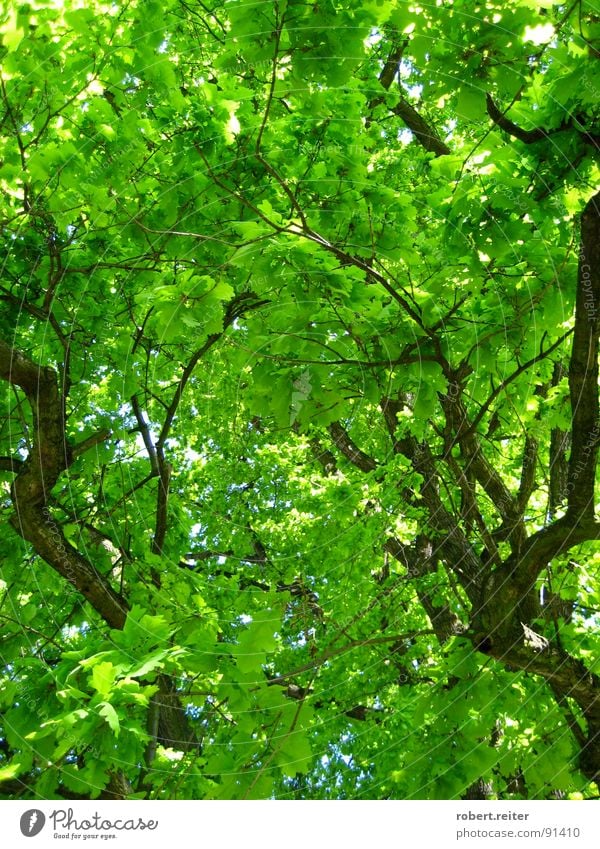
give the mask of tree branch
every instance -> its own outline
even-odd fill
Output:
[[[408,43],[408,39],[405,39],[401,44],[394,46],[390,52],[382,70],[379,76],[379,81],[383,88],[387,91],[390,87],[399,70],[399,66],[405,49]]]
[[[442,140],[433,126],[427,122],[411,104],[406,100],[402,94],[399,103],[391,110],[394,114],[401,118],[406,125],[413,133],[418,141],[428,152],[432,152],[437,156],[441,156],[450,154],[451,150],[447,144]],[[402,93],[401,83],[398,84]]]
[[[534,491],[536,486],[536,478],[535,474],[538,457],[538,440],[527,434],[524,441],[521,477],[516,502],[517,511],[522,515],[525,511],[530,498]]]
[[[384,396],[381,405],[387,427],[393,442],[395,452],[403,454],[411,462],[413,469],[422,476],[423,481],[420,487],[420,492],[429,515],[429,524],[436,543],[450,567],[460,581],[470,599],[476,598],[481,577],[481,563],[455,518],[447,510],[440,496],[438,477],[434,459],[430,447],[425,443],[419,443],[413,436],[396,439],[397,415],[402,408],[402,403]]]
[[[547,682],[560,704],[567,697],[574,700],[580,707],[588,725],[587,735],[582,742],[582,734],[574,733],[581,746],[579,765],[581,769],[590,780],[598,781],[600,774],[598,767],[600,752],[600,678],[588,670],[580,660],[566,657],[555,649],[535,650],[528,646],[522,641],[515,642],[511,637],[510,643],[492,640],[485,647],[485,653],[499,660],[503,665],[541,676]]]
[[[375,460],[358,448],[347,432],[339,422],[334,422],[327,428],[336,446],[345,457],[355,466],[365,472],[370,472],[377,468],[377,464]]]
[[[0,471],[10,472],[14,473],[18,473],[23,467],[24,461],[18,458],[6,456],[0,456]]]
[[[519,366],[493,390],[472,420],[470,425],[466,433],[470,433],[475,431],[478,425],[486,414],[497,397],[515,380],[522,374],[534,365],[545,359],[559,347],[574,331],[570,330],[565,333],[548,348]]]
[[[568,500],[568,511],[573,519],[585,518],[590,519],[594,514],[594,494],[598,448],[600,440],[598,377],[598,364],[600,321],[600,191],[587,204],[581,217],[581,235],[573,342],[569,368],[569,386],[572,415],[571,450],[569,461]]]
[[[575,130],[586,144],[592,145],[597,151],[600,147],[600,136],[577,129],[573,124],[573,118],[563,122],[559,127],[547,130],[540,127],[529,130],[523,129],[507,118],[505,113],[500,110],[489,93],[486,93],[486,107],[489,116],[498,127],[526,144],[533,144],[565,130]]]
[[[407,569],[408,577],[419,577],[436,570],[438,563],[433,546],[430,541],[424,534],[420,534],[412,545],[405,545],[393,536],[384,543],[384,550],[390,554]],[[416,591],[420,602],[432,625],[433,631],[442,646],[450,637],[462,634],[465,630],[465,626],[456,614],[452,611],[447,603],[440,603],[433,600],[433,594],[421,588],[417,582]]]
[[[530,130],[524,130],[509,119],[506,116],[498,107],[489,93],[486,93],[486,106],[488,114],[491,119],[498,127],[526,144],[531,144],[546,138],[553,133],[558,132],[558,128],[552,131],[547,131],[542,128],[537,128]]]
[[[57,376],[55,370],[37,365],[22,353],[0,340],[0,378],[24,390],[33,415],[33,444],[29,455],[12,483],[11,494],[16,513],[11,519],[11,524],[23,538],[32,544],[35,552],[76,588],[112,628],[123,628],[128,607],[124,600],[97,571],[92,564],[67,541],[60,527],[54,520],[47,506],[49,495],[59,476],[70,463],[70,450],[65,438]]]
[[[268,681],[268,685],[275,685],[280,684],[301,673],[317,669],[328,661],[357,647],[364,647],[372,645],[380,645],[388,643],[400,642],[404,640],[413,639],[419,636],[433,635],[436,633],[431,629],[423,629],[416,631],[409,632],[402,634],[397,634],[359,640],[355,640],[341,647],[327,650],[311,662],[301,666],[285,674],[274,677]]]
[[[398,79],[398,87],[400,91],[400,102],[391,109],[392,113],[399,117],[411,131],[419,143],[429,152],[433,152],[437,156],[447,155],[451,153],[450,149],[441,138],[433,126],[427,122],[413,106],[406,100],[400,79]],[[390,88],[398,72],[400,62],[404,51],[408,43],[408,38],[401,44],[393,47],[379,76],[379,82],[386,91]],[[370,113],[377,106],[384,102],[384,97],[375,97],[368,104]]]

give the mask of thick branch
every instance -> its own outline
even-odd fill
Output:
[[[33,545],[35,551],[82,594],[111,627],[122,628],[125,620],[127,608],[124,601],[95,569],[65,538],[61,528],[53,519],[47,506],[49,495],[59,476],[70,463],[70,451],[65,439],[57,377],[54,370],[36,365],[23,354],[0,340],[0,377],[23,390],[31,407],[34,423],[32,448],[26,461],[20,469],[11,487],[11,497],[17,513],[10,522],[22,537]]]
[[[408,577],[419,577],[437,569],[437,561],[432,544],[424,535],[420,535],[413,545],[404,545],[395,537],[389,538],[384,545],[384,550],[390,554],[407,569]],[[449,638],[463,633],[465,629],[464,625],[446,603],[440,604],[434,600],[432,593],[423,590],[417,581],[416,590],[419,600],[431,622],[433,630],[440,644],[444,644]]]
[[[451,153],[450,149],[440,137],[435,128],[424,119],[420,114],[405,98],[400,79],[398,83],[401,94],[401,98],[399,102],[391,111],[400,118],[412,132],[419,143],[429,152],[433,152],[437,156],[447,155]],[[393,47],[386,61],[383,69],[379,77],[379,81],[383,88],[387,91],[396,77],[401,59],[407,43],[407,39],[401,44]],[[369,104],[370,112],[384,101],[384,97],[375,97]]]
[[[314,458],[321,466],[325,474],[328,475],[334,474],[337,470],[337,466],[336,459],[332,452],[322,446],[321,442],[316,438],[312,438],[310,441],[310,445]]]
[[[539,531],[526,540],[522,550],[511,555],[504,564],[490,575],[483,590],[483,596],[474,616],[474,629],[483,633],[493,641],[498,639],[501,643],[511,639],[521,631],[521,623],[529,623],[540,615],[539,594],[536,589],[536,582],[541,572],[553,558],[565,553],[575,546],[587,541],[600,539],[600,522],[584,521],[574,524],[568,514]]]
[[[570,443],[570,432],[557,428],[552,428],[550,437],[549,460],[549,476],[548,513],[550,518],[554,519],[559,508],[566,499],[568,479],[568,465],[566,453]]]
[[[15,473],[19,472],[23,465],[23,460],[14,457],[6,456],[2,456],[0,459],[0,471],[3,471]]]
[[[384,65],[379,77],[379,82],[385,90],[389,90],[394,79],[398,73],[400,62],[402,58],[404,50],[408,42],[408,38],[401,44],[393,47]]]
[[[551,133],[541,128],[537,128],[530,130],[524,130],[509,119],[506,116],[498,107],[489,93],[486,96],[486,104],[488,115],[498,127],[526,144],[531,144],[548,137]],[[557,132],[556,129],[551,132]]]
[[[478,557],[466,538],[458,522],[447,510],[440,496],[438,477],[434,459],[430,447],[425,443],[420,443],[413,437],[396,438],[397,414],[402,408],[401,403],[385,397],[380,403],[388,429],[392,438],[395,452],[400,453],[409,459],[413,467],[423,478],[420,492],[429,515],[429,525],[437,537],[435,541],[444,558],[460,581],[470,598],[474,598],[481,574],[481,564]]]
[[[354,465],[365,472],[373,471],[377,466],[376,461],[358,448],[345,429],[339,422],[333,422],[328,429],[336,446],[345,457]]]
[[[573,342],[569,368],[569,385],[572,415],[571,450],[569,462],[568,501],[568,511],[574,519],[584,518],[589,519],[594,516],[594,493],[598,447],[600,440],[600,426],[598,410],[598,366],[600,315],[600,191],[588,203],[583,212],[581,222],[581,244],[580,248]]]
[[[437,132],[403,96],[400,101],[392,110],[397,116],[401,118],[406,125],[413,133],[418,141],[428,152],[432,152],[437,156],[449,155],[452,151],[440,137]]]
[[[158,483],[157,504],[156,510],[155,531],[152,544],[152,552],[156,554],[162,554],[167,531],[168,521],[168,501],[170,481],[172,469],[170,464],[161,457],[160,462],[160,474]]]
[[[536,468],[538,456],[538,440],[528,434],[526,434],[523,451],[522,468],[519,490],[517,497],[517,506],[518,512],[522,514],[525,510],[536,485]]]
[[[572,118],[562,123],[559,127],[548,130],[540,127],[529,130],[523,129],[507,118],[505,113],[500,110],[489,93],[486,96],[486,104],[488,115],[498,127],[526,144],[532,144],[545,139],[557,133],[567,130],[576,130],[585,143],[589,144],[597,150],[600,146],[600,136],[580,130],[574,127]]]
[[[441,400],[446,419],[448,431],[446,453],[450,453],[453,442],[459,443],[465,468],[472,474],[491,500],[501,517],[503,523],[502,538],[508,539],[513,550],[518,550],[526,536],[519,500],[512,495],[500,475],[488,460],[481,447],[479,438],[468,418],[462,398],[461,386],[456,381],[453,393],[449,392]],[[527,476],[524,482],[523,497],[530,482]]]
[[[544,678],[560,702],[565,697],[572,699],[579,705],[588,725],[587,736],[583,742],[580,734],[576,735],[582,747],[579,757],[579,766],[589,779],[597,781],[600,776],[598,765],[600,761],[600,678],[588,670],[580,660],[567,657],[552,648],[537,650],[521,642],[516,642],[511,639],[509,643],[493,640],[486,647],[486,653],[500,661],[503,665],[538,675]]]

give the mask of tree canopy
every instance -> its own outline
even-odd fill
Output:
[[[597,798],[600,767],[599,615],[600,523],[595,514],[599,422],[600,192],[598,187],[600,14],[589,0],[440,0],[426,4],[387,0],[271,0],[7,1],[0,16],[0,223],[4,248],[0,281],[0,460],[2,547],[0,558],[0,797],[11,798],[267,799]]]

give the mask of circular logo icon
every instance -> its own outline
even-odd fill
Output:
[[[20,828],[23,835],[29,837],[35,836],[39,834],[45,825],[45,815],[40,809],[30,809],[23,813],[20,819]]]

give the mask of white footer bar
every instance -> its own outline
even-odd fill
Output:
[[[79,801],[70,802],[0,801],[0,841],[5,848],[57,846],[76,843],[80,845],[112,845],[119,849],[130,847],[163,847],[167,849],[186,847],[265,849],[401,849],[408,847],[488,847],[567,847],[577,849],[595,849],[599,846],[600,808],[592,802],[573,801],[508,802],[298,801],[220,802],[178,801],[137,802]]]

